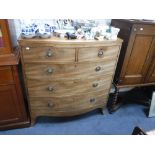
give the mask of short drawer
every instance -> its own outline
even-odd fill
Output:
[[[98,61],[102,60],[100,61],[109,60],[115,60],[118,54],[119,50],[119,46],[102,46],[104,47],[92,48],[94,47],[88,48],[80,48],[78,54],[78,60],[79,62],[88,61]]]
[[[98,108],[102,108],[106,106],[107,96],[103,95],[98,96],[91,94],[90,95],[86,94],[83,96],[72,96],[64,98],[30,98],[31,112],[32,114],[37,115],[44,115],[61,116],[67,116],[79,114],[85,111]]]
[[[14,79],[13,81],[13,77],[11,67],[7,66],[8,67],[0,67],[0,84],[8,84],[13,83]]]
[[[109,77],[104,77],[106,78],[100,77],[98,78],[97,78],[89,80],[75,80],[69,81],[71,80],[65,81],[50,81],[50,82],[34,80],[28,80],[27,82],[29,94],[30,97],[62,97],[74,95],[80,94],[84,94],[86,92],[94,92],[99,91],[108,92],[111,84],[111,78]]]
[[[87,63],[69,64],[52,64],[48,63],[38,64],[25,64],[25,69],[26,77],[28,80],[33,79],[40,79],[44,81],[56,80],[66,80],[83,79],[87,79],[92,78],[98,76],[109,76],[113,74],[116,62],[116,59],[115,61],[107,62],[97,62]]]
[[[47,47],[23,47],[22,49],[23,57],[25,62],[38,62],[42,61],[47,62],[47,61],[54,62],[60,62],[58,63],[67,62],[74,62],[75,60],[75,49],[73,48],[63,48]]]

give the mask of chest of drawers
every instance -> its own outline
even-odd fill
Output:
[[[97,41],[93,40],[89,41],[83,40],[69,40],[54,38],[50,39],[20,39],[19,41],[21,49],[22,61],[28,98],[29,102],[29,106],[31,115],[31,123],[33,124],[37,116],[72,116],[88,112],[94,109],[99,108],[105,108],[111,84],[115,70],[122,42],[119,38],[117,41]]]

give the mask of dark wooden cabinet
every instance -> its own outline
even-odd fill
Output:
[[[13,24],[13,20],[1,20],[0,18],[0,129],[7,129],[19,127],[24,127],[29,125],[29,120],[23,95],[23,93],[21,85],[21,80],[19,74],[19,63],[20,59],[19,54],[19,49],[15,47],[15,43],[16,37],[15,39],[15,34],[13,34],[14,25]]]
[[[115,27],[120,28],[120,31],[118,35],[119,38],[123,39],[123,42],[115,74],[114,79],[115,92],[113,105],[112,103],[110,106],[109,111],[112,112],[119,108],[122,103],[121,99],[119,96],[119,92],[120,88],[127,88],[132,87],[130,88],[145,86],[155,85],[155,22],[146,20],[131,20],[119,19],[116,19],[112,20],[111,25]],[[135,99],[134,102],[137,102],[140,101]]]
[[[155,84],[155,32],[155,23],[153,22],[144,21],[136,20],[112,20],[112,21],[111,25],[120,28],[120,31],[118,37],[123,38],[124,42],[122,46],[121,52],[115,76],[115,83],[116,83],[118,87],[139,86],[144,85],[148,85]]]

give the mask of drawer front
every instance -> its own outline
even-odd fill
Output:
[[[13,81],[13,77],[11,67],[0,67],[0,84],[8,84],[13,83],[14,79]]]
[[[27,81],[29,94],[30,97],[56,97],[69,96],[73,95],[82,94],[86,92],[90,92],[103,91],[108,92],[111,84],[111,78],[109,77],[105,78],[101,77],[100,78],[96,78],[91,80],[82,80],[64,81],[66,82],[62,81],[57,82],[57,81],[50,82],[34,80],[29,80]]]
[[[23,47],[22,52],[23,50],[23,57],[25,62],[36,62],[43,61],[48,62],[46,61],[55,62],[74,62],[75,60],[75,49],[71,48],[62,48],[46,47]]]
[[[115,60],[118,54],[119,48],[119,46],[103,46],[105,47],[91,48],[93,47],[89,48],[80,48],[78,54],[78,60],[79,62],[88,61],[98,61],[111,60]]]
[[[30,98],[31,112],[32,114],[39,115],[47,115],[58,116],[69,115],[67,116],[79,114],[86,110],[94,109],[100,107],[102,107],[101,108],[106,106],[107,96],[105,95],[101,95],[101,94],[97,96],[94,94],[86,94],[82,96],[74,96],[63,98]]]
[[[43,63],[45,64],[25,64],[25,68],[26,78],[29,79],[36,79],[45,81],[56,80],[66,80],[85,79],[89,79],[98,76],[108,76],[112,75],[114,70],[115,64],[116,61],[113,61],[109,62],[104,62],[88,63],[70,64],[56,64],[58,65]]]
[[[154,25],[150,25],[138,24],[134,24],[133,29],[132,28],[133,33],[139,34],[150,35],[155,35],[155,26]]]

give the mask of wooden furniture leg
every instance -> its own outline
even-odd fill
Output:
[[[36,122],[36,117],[37,116],[33,115],[31,117],[31,126],[34,126]]]
[[[119,89],[115,83],[113,81],[113,85],[115,89],[113,97],[113,99],[112,103],[108,106],[108,110],[110,114],[117,110],[118,109],[119,109],[122,104],[121,99],[118,95],[119,95]]]

